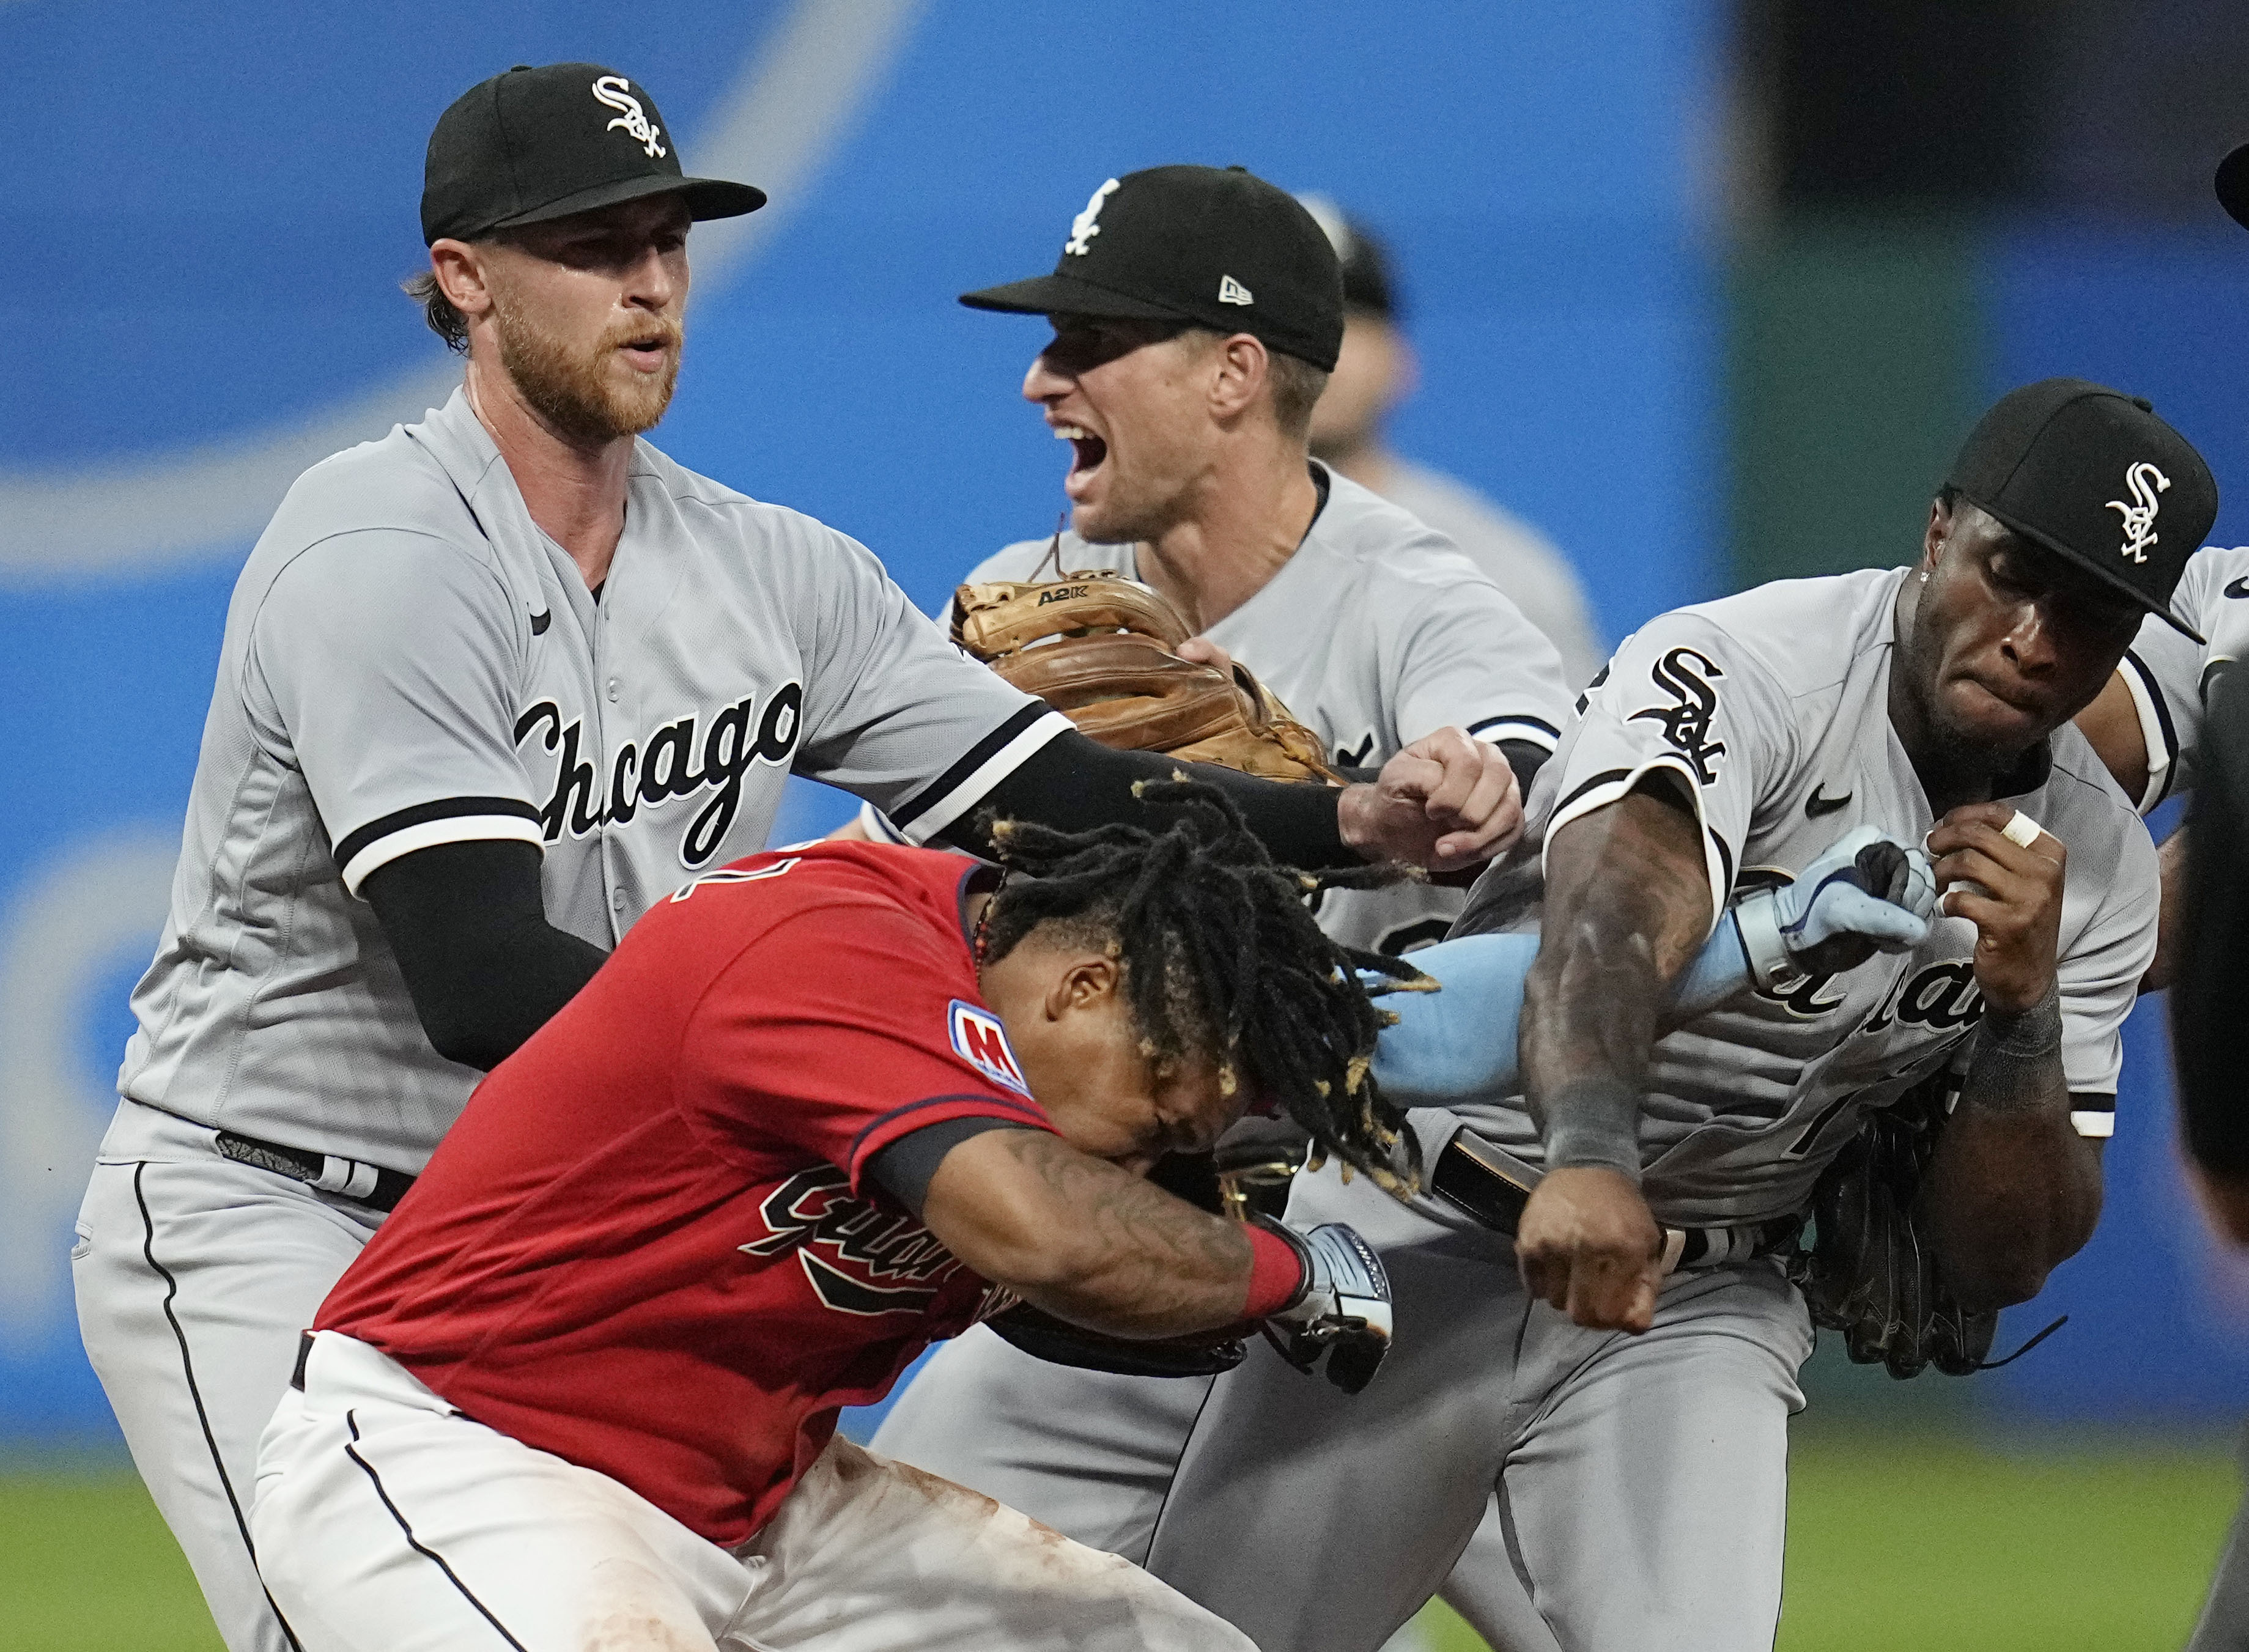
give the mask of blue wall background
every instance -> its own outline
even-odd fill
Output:
[[[2117,1134],[2107,1151],[2107,1206],[2093,1242],[2056,1272],[2040,1299],[2008,1314],[2003,1347],[2066,1311],[2071,1325],[2020,1363],[1985,1380],[1998,1410],[2066,1421],[2237,1421],[2249,1398],[2249,1261],[2212,1239],[2184,1181],[2177,1141],[2162,998],[2143,998],[2128,1025]],[[2249,328],[2249,242],[2211,203],[2204,226],[2154,229],[2057,217],[1996,226],[1984,248],[1978,301],[1985,323],[1985,377],[1991,394],[2051,375],[2076,375],[2142,394],[2197,445],[2218,479],[2222,500],[2213,542],[2249,542],[2249,375],[2242,367]],[[2180,811],[2168,805],[2154,823],[2159,838]]]
[[[682,395],[657,439],[690,466],[826,518],[869,542],[925,602],[995,545],[1054,521],[1063,460],[1015,391],[1041,328],[953,306],[958,291],[1049,267],[1069,219],[1104,176],[1164,161],[1241,162],[1292,188],[1324,189],[1386,231],[1402,260],[1426,384],[1398,431],[1406,451],[1462,474],[1550,530],[1580,562],[1609,630],[1717,589],[1719,332],[1710,257],[1694,221],[1695,141],[1716,77],[1711,0],[1586,0],[1576,5],[1277,3],[1093,8],[893,0],[682,1],[651,12],[582,3],[363,3],[342,11],[247,0],[218,12],[182,0],[22,0],[0,7],[0,53],[11,65],[10,186],[0,203],[0,258],[17,274],[0,302],[13,341],[0,401],[0,706],[16,763],[0,850],[0,1439],[106,1438],[112,1426],[74,1336],[65,1256],[127,1026],[124,995],[152,947],[233,574],[291,467],[272,473],[273,442],[334,429],[340,446],[426,404],[399,388],[445,361],[395,284],[422,264],[416,216],[423,142],[438,111],[470,82],[520,60],[602,59],[652,85],[691,169],[705,168],[760,69],[793,65],[768,86],[787,186],[752,155],[739,173],[776,194],[729,268],[706,231]],[[787,829],[823,825],[836,805],[808,787]]]

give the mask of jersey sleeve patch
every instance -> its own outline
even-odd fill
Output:
[[[989,1011],[956,998],[949,1004],[948,1029],[952,1048],[963,1060],[994,1083],[1028,1098],[1031,1093],[999,1019]]]
[[[456,798],[416,805],[389,814],[352,832],[334,847],[334,857],[347,893],[356,898],[366,878],[382,866],[416,850],[449,843],[496,840],[524,841],[544,850],[539,809],[526,800],[487,796]]]

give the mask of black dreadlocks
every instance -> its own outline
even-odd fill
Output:
[[[1200,1053],[1214,1061],[1223,1091],[1231,1095],[1242,1076],[1277,1104],[1326,1151],[1402,1196],[1419,1183],[1420,1152],[1400,1112],[1381,1097],[1369,1069],[1377,1033],[1394,1018],[1378,1008],[1357,972],[1364,968],[1408,989],[1427,978],[1400,960],[1339,946],[1317,928],[1304,897],[1324,884],[1375,883],[1381,871],[1317,879],[1276,864],[1224,792],[1176,773],[1172,782],[1139,782],[1133,789],[1143,803],[1174,815],[1160,832],[1119,823],[1069,835],[1026,821],[999,821],[988,834],[1007,873],[985,916],[983,956],[995,962],[1040,925],[1055,925],[1091,945],[1109,944],[1122,964],[1127,1002],[1145,1056],[1159,1063]]]

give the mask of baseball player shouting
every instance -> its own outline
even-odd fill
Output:
[[[84,1201],[74,1269],[84,1339],[140,1467],[236,1652],[276,1652],[292,1640],[258,1580],[246,1520],[255,1440],[285,1387],[297,1332],[435,1146],[476,1081],[571,997],[638,914],[686,878],[761,848],[787,773],[810,774],[880,802],[911,836],[973,843],[981,807],[1070,830],[1134,814],[1133,782],[1171,772],[1159,758],[1106,751],[947,645],[859,545],[815,522],[686,472],[640,438],[667,406],[680,358],[691,222],[755,210],[759,190],[684,174],[676,141],[645,86],[597,64],[564,64],[500,74],[456,100],[432,133],[421,211],[431,267],[414,286],[432,326],[467,354],[463,389],[422,423],[328,459],[299,478],[246,564],[233,596],[165,935],[133,1002],[140,1024],[120,1071],[121,1104]],[[1339,791],[1217,777],[1288,864],[1317,867],[1395,856],[1446,868],[1489,854],[1520,818],[1513,777],[1492,748],[1455,732],[1432,736],[1372,784]]]
[[[1438,1199],[1409,1210],[1323,1174],[1296,1179],[1290,1221],[1351,1220],[1382,1252],[1396,1298],[1399,1354],[1347,1412],[1304,1390],[1284,1394],[1257,1354],[1213,1389],[1155,1532],[1149,1568],[1269,1646],[1373,1649],[1442,1581],[1497,1490],[1510,1567],[1544,1633],[1513,1647],[1734,1652],[1771,1645],[1780,1600],[1786,1422],[1811,1339],[1805,1303],[1778,1259],[1820,1173],[1867,1115],[1957,1060],[1966,1076],[1922,1184],[1918,1208],[1945,1287],[1969,1311],[2026,1299],[2090,1234],[2100,1204],[2100,1140],[2111,1130],[2122,1023],[2154,946],[2156,866],[2144,831],[2069,720],[2105,684],[2146,613],[2163,614],[2186,556],[2213,520],[2217,490],[2198,455],[2142,403],[2080,381],[2054,380],[2005,396],[1971,433],[1931,512],[1917,567],[1778,584],[1658,617],[1625,644],[1540,778],[1530,813],[1544,848],[1544,940],[1523,1016],[1523,1094],[1468,1104],[1421,1139],[1441,1188],[1454,1155],[1499,1157],[1530,1190],[1510,1238]],[[1838,829],[1867,826],[1928,845],[1944,906],[1922,943],[1888,960],[1742,998],[1665,1035],[1654,1018],[1665,989],[1743,880],[1799,868]],[[2122,520],[2108,505],[2146,464],[2170,478],[2156,518]],[[1675,1248],[1664,1229],[1710,1236]]]
[[[1299,201],[1245,170],[1177,164],[1105,181],[1073,223],[1052,273],[964,296],[972,307],[1047,316],[1055,334],[1029,367],[1021,392],[1069,448],[1072,531],[1005,547],[967,575],[968,582],[1030,581],[1097,569],[1152,585],[1200,638],[1249,666],[1345,767],[1380,765],[1432,730],[1459,726],[1505,754],[1525,786],[1551,747],[1569,704],[1555,650],[1488,577],[1415,518],[1309,456],[1311,412],[1344,335],[1343,280],[1332,241]],[[1082,1539],[1138,1559],[1204,1384],[1048,1366],[980,1330],[946,1347],[916,1379],[877,1437],[878,1449],[997,1497]],[[1321,926],[1346,944],[1391,953],[1441,938],[1462,905],[1462,893],[1420,884],[1321,895]]]

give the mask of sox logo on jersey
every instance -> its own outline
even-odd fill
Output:
[[[891,1214],[850,1193],[849,1175],[833,1165],[819,1165],[798,1173],[763,1200],[758,1211],[767,1234],[737,1248],[758,1257],[778,1256],[794,1249],[812,1290],[834,1311],[862,1317],[925,1311],[935,1299],[939,1286],[961,1265],[929,1231],[910,1217]]]
[[[1718,761],[1727,754],[1726,743],[1708,739],[1719,699],[1710,680],[1724,677],[1723,670],[1699,650],[1684,645],[1668,650],[1650,670],[1654,684],[1675,697],[1673,706],[1647,708],[1631,714],[1630,720],[1654,720],[1662,723],[1668,740],[1688,758],[1702,786],[1716,784]]]
[[[754,692],[714,714],[698,749],[698,717],[691,712],[618,748],[605,794],[595,763],[581,759],[583,719],[565,721],[557,702],[539,700],[519,717],[512,734],[518,745],[540,730],[543,749],[558,754],[554,787],[540,816],[544,841],[585,836],[603,825],[629,822],[639,809],[714,788],[716,793],[689,824],[678,849],[682,864],[698,867],[716,851],[739,809],[745,776],[755,762],[785,767],[798,741],[803,699],[802,685],[793,679],[766,699],[761,713]]]

